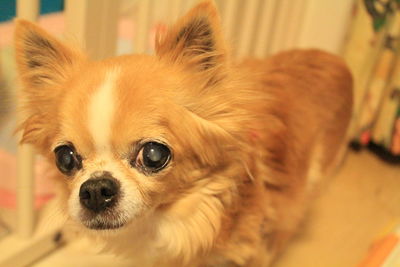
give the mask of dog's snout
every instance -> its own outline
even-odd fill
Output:
[[[113,178],[92,178],[83,183],[80,188],[79,195],[80,201],[82,205],[88,209],[97,213],[102,211],[111,206],[115,204],[119,193],[119,184],[117,180]]]

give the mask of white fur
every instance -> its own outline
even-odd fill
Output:
[[[110,145],[110,138],[115,108],[115,84],[120,72],[118,69],[112,69],[106,73],[103,83],[99,87],[94,93],[89,103],[88,116],[88,125],[89,131],[95,143],[96,148],[98,152],[106,150],[109,151]]]
[[[81,218],[82,211],[82,207],[79,201],[79,191],[82,184],[86,181],[91,178],[94,173],[107,171],[111,173],[113,177],[119,181],[121,185],[121,198],[113,213],[118,214],[117,222],[125,223],[131,220],[145,209],[145,204],[139,191],[136,182],[127,178],[121,166],[113,156],[111,149],[111,130],[114,117],[116,96],[114,92],[116,88],[116,82],[120,74],[120,70],[115,68],[108,71],[105,75],[103,81],[93,94],[89,102],[88,113],[88,129],[94,141],[96,152],[94,157],[85,161],[85,165],[83,170],[75,176],[77,186],[72,190],[69,202],[69,210],[72,218],[79,222]],[[100,221],[103,218],[99,217]]]

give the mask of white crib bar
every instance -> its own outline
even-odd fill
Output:
[[[115,55],[116,50],[117,28],[120,0],[109,0],[65,0],[65,6],[66,22],[67,36],[78,41],[80,45],[84,47],[91,57],[95,59],[101,59]]]
[[[270,45],[270,53],[275,53],[283,49],[283,44],[284,45],[288,37],[286,33],[288,31],[286,30],[291,24],[290,11],[292,7],[292,0],[280,0],[276,10],[276,16],[274,17],[274,21],[272,39]]]
[[[227,0],[222,2],[222,7],[223,5],[222,12],[222,20],[225,33],[225,35],[229,40],[230,41],[237,41],[237,38],[234,37],[235,23],[236,20],[235,17],[236,12],[239,2],[238,0]]]
[[[34,200],[34,152],[32,146],[28,145],[19,145],[17,153],[17,232],[20,237],[24,238],[28,238],[32,235],[35,223]],[[39,0],[17,0],[17,17],[33,21],[37,20],[39,13]],[[21,117],[17,119],[20,121]]]
[[[281,48],[282,49],[290,49],[294,48],[297,44],[302,24],[301,22],[303,21],[304,13],[305,8],[308,1],[304,0],[297,0],[295,1],[291,1],[290,18],[291,24],[287,29],[286,37],[285,42]]]
[[[152,4],[154,4],[152,0],[142,0],[137,4],[139,5],[137,23],[135,26],[136,31],[135,32],[134,49],[134,53],[142,53],[146,52],[148,46],[149,34],[150,23],[151,13],[150,14],[151,9],[154,5]]]
[[[340,52],[343,44],[344,38],[348,29],[348,23],[351,16],[351,11],[353,7],[353,1],[312,1],[308,0],[306,5],[303,6],[303,14],[304,14],[301,27],[296,45],[299,47],[316,47],[335,53]]]
[[[246,0],[244,8],[243,13],[238,14],[238,19],[240,19],[241,25],[239,37],[239,40],[237,40],[237,57],[251,56],[253,53],[252,49],[252,45],[254,41],[253,37],[256,32],[255,28],[256,26],[258,12],[259,0]]]
[[[96,3],[98,6],[101,2],[101,14],[103,16],[99,18],[98,22],[101,26],[97,30],[99,34],[98,57],[101,59],[113,56],[115,56],[117,47],[118,29],[119,16],[120,6],[120,0],[112,0],[114,1],[106,0],[97,0]]]
[[[171,22],[173,23],[179,16],[181,12],[182,2],[182,0],[170,0],[169,14],[170,24]]]
[[[19,236],[23,238],[28,238],[32,235],[35,223],[34,200],[34,153],[33,149],[31,145],[21,145],[18,147],[17,158],[17,224],[17,228]]]
[[[275,15],[278,4],[277,1],[279,0],[269,0],[267,1],[263,1],[261,8],[261,13],[258,26],[257,25],[257,30],[255,34],[255,41],[254,56],[258,58],[262,58],[266,56],[269,52],[269,48],[272,41],[272,33]]]
[[[17,0],[17,8],[16,6],[17,13],[17,17],[25,19],[31,21],[35,21],[38,19],[39,15],[39,9],[40,7],[39,0]]]

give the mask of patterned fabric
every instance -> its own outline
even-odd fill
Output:
[[[383,1],[379,0],[359,0],[355,7],[352,27],[345,50],[345,57],[352,70],[355,81],[355,116],[353,126],[353,135],[356,140],[363,145],[373,142],[384,147],[394,155],[400,155],[400,48],[400,2],[396,0]]]

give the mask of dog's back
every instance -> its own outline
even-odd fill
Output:
[[[346,135],[352,112],[352,77],[344,62],[338,57],[331,54],[316,50],[294,50],[276,55],[264,60],[249,60],[243,63],[241,67],[248,70],[256,79],[254,94],[258,104],[248,108],[257,114],[254,128],[253,141],[262,152],[258,152],[254,165],[251,171],[254,176],[258,176],[262,180],[265,191],[266,205],[273,207],[274,216],[267,215],[265,233],[274,237],[268,241],[272,246],[271,252],[278,252],[284,245],[298,226],[306,209],[308,201],[313,194],[314,184],[328,172],[336,161],[340,149],[345,143]],[[257,263],[263,265],[264,261]]]
[[[252,73],[256,73],[257,85],[255,93],[265,100],[259,102],[262,107],[258,107],[259,118],[265,118],[262,113],[267,113],[274,116],[279,128],[283,130],[282,135],[289,134],[287,144],[292,153],[297,153],[300,158],[304,158],[313,154],[313,149],[319,150],[321,163],[323,169],[327,168],[336,156],[339,147],[343,144],[352,113],[352,77],[343,60],[337,56],[318,50],[293,50],[275,55],[265,60],[254,60],[245,62],[242,67],[250,69]],[[267,124],[272,123],[267,120],[258,124]]]

